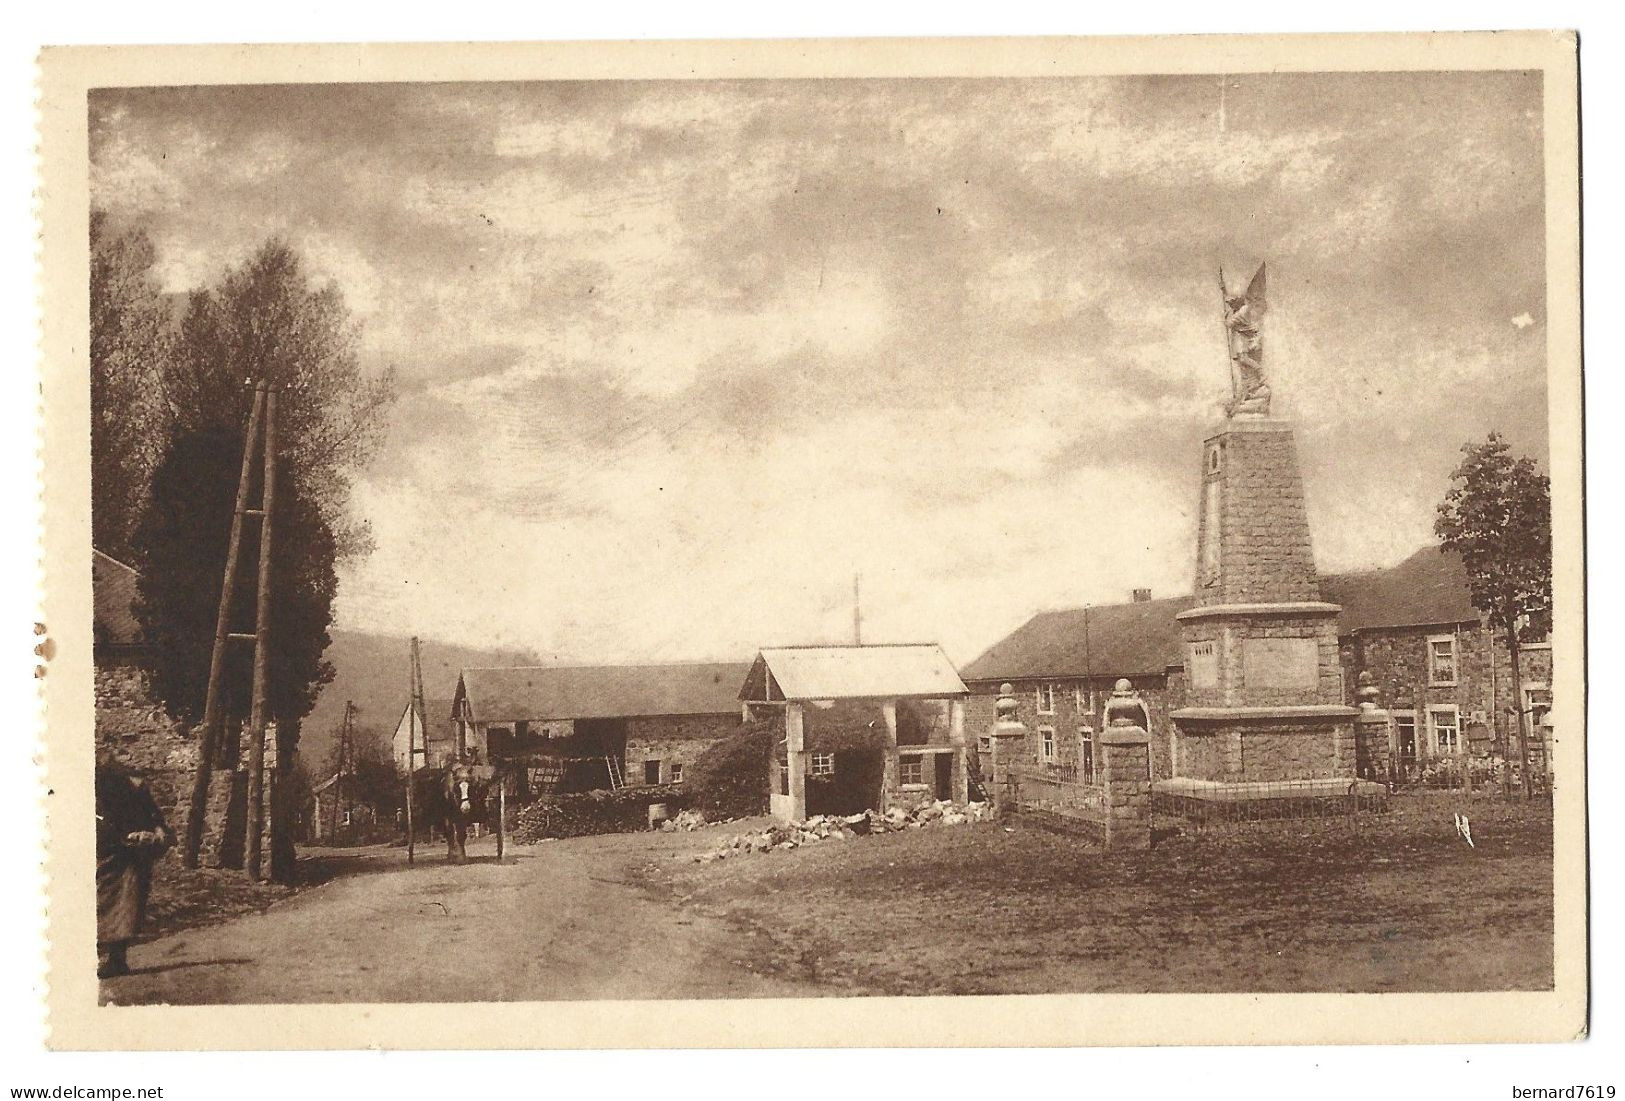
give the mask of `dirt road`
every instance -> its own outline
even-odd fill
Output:
[[[490,838],[471,844],[469,864],[448,865],[443,846],[431,846],[409,867],[402,849],[374,848],[346,854],[343,874],[259,913],[137,945],[129,955],[134,974],[102,983],[103,1001],[124,1004],[456,1001],[801,996],[826,992],[752,970],[767,945],[729,928],[720,920],[678,910],[646,896],[628,876],[640,865],[706,846],[705,833],[597,836],[510,848],[499,865]]]

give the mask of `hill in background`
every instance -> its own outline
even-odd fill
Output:
[[[324,688],[312,712],[302,723],[299,747],[301,757],[314,772],[326,758],[343,718],[346,701],[354,701],[359,709],[355,720],[358,727],[377,729],[387,738],[393,731],[409,699],[409,639],[334,628],[329,630],[332,641],[323,656],[335,666],[335,679]],[[544,664],[534,653],[521,650],[485,649],[447,644],[425,639],[420,641],[426,701],[451,700],[461,668],[476,666],[535,665]]]

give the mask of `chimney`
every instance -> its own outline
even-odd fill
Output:
[[[1139,603],[1150,602],[1152,592],[1150,588],[1136,588],[1132,590],[1132,602]]]

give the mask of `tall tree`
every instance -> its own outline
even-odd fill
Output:
[[[174,329],[169,307],[154,273],[157,256],[152,241],[142,229],[117,228],[103,210],[90,212],[90,262],[89,285],[90,325],[92,543],[106,552],[127,561],[137,557],[134,535],[146,502],[152,470],[163,447],[165,408],[161,393],[164,369],[174,347]]]
[[[1525,798],[1532,794],[1532,779],[1528,765],[1529,715],[1523,706],[1520,643],[1528,635],[1542,636],[1550,630],[1552,599],[1550,481],[1528,457],[1514,458],[1506,441],[1497,433],[1491,433],[1484,443],[1463,445],[1463,459],[1452,475],[1451,487],[1437,509],[1435,530],[1445,550],[1459,553],[1466,570],[1473,603],[1506,638],[1515,688],[1518,738]]]
[[[227,271],[217,285],[191,293],[166,388],[173,417],[183,429],[244,425],[253,400],[252,383],[264,381],[278,389],[278,435],[293,477],[320,508],[336,537],[341,556],[366,550],[366,523],[347,514],[352,474],[366,463],[382,438],[394,390],[392,374],[365,372],[358,357],[359,332],[335,284],[315,285],[297,252],[284,240],[273,238],[260,247],[242,266]]]
[[[244,443],[244,427],[178,428],[155,472],[151,500],[139,536],[146,567],[139,576],[136,612],[150,645],[144,650],[152,687],[174,716],[194,723],[202,716],[220,591]],[[279,467],[272,539],[268,702],[270,715],[278,723],[280,751],[291,755],[299,724],[334,671],[323,658],[336,588],[334,537],[320,509],[291,472],[291,463],[285,457]],[[226,730],[235,730],[250,709],[251,659],[247,646],[227,649],[222,686]],[[237,585],[231,614],[233,631],[252,629],[256,593],[251,568],[258,539],[251,539],[241,567],[248,582]]]

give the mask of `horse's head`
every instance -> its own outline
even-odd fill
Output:
[[[472,813],[475,799],[474,774],[471,767],[460,764],[452,767],[447,773],[445,787],[448,804],[461,815],[466,816]]]

